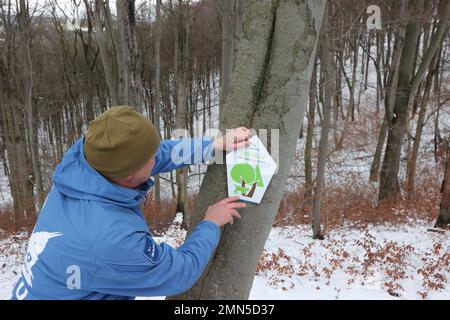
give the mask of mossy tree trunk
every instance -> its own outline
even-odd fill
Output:
[[[262,201],[258,206],[250,204],[241,211],[242,219],[224,228],[218,248],[209,266],[201,278],[193,288],[184,294],[174,297],[180,299],[248,299],[255,271],[283,195],[292,159],[295,152],[300,129],[308,99],[311,75],[314,62],[318,34],[324,11],[324,1],[312,0],[296,1],[292,0],[274,1],[247,0],[246,4],[243,31],[235,67],[229,91],[220,118],[220,130],[241,126],[257,129],[279,129],[279,155],[278,172],[274,175]],[[201,187],[189,233],[203,218],[208,206],[227,196],[226,169],[222,163],[209,166]],[[271,142],[269,136],[269,151]]]

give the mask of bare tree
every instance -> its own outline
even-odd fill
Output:
[[[386,77],[385,94],[384,104],[385,108],[385,113],[382,122],[373,159],[370,171],[370,181],[378,181],[379,178],[381,158],[383,149],[386,139],[388,123],[392,115],[397,89],[400,61],[404,42],[404,27],[398,26],[395,31],[395,40],[390,67],[385,72]],[[400,9],[400,13],[404,11],[404,9]]]
[[[117,0],[116,2],[119,31],[119,38],[120,40],[118,45],[119,57],[119,62],[122,66],[122,74],[121,78],[123,82],[123,103],[129,105],[135,106],[138,111],[143,112],[143,89],[140,71],[138,46],[136,36],[135,0]]]
[[[160,121],[161,115],[161,97],[160,74],[161,64],[160,60],[161,34],[161,0],[156,0],[156,18],[154,30],[155,52],[155,65],[154,84],[155,88],[154,119],[155,124],[160,134],[160,129],[161,125]],[[156,202],[159,203],[161,199],[160,190],[160,179],[158,175],[155,179],[154,193]]]
[[[414,191],[414,186],[416,170],[416,164],[418,156],[419,151],[419,147],[421,142],[422,133],[425,122],[427,106],[429,102],[431,87],[435,71],[436,71],[436,66],[438,54],[436,54],[429,68],[427,77],[426,78],[423,90],[423,95],[420,102],[420,108],[416,128],[412,150],[409,154],[408,158],[407,169],[408,187],[408,191],[411,195]]]
[[[308,117],[307,133],[306,138],[304,158],[305,164],[305,199],[302,205],[303,209],[303,213],[307,214],[311,212],[313,196],[313,181],[312,158],[313,140],[315,115],[316,103],[317,81],[317,56],[312,73],[310,88],[309,99],[309,107],[307,115]]]
[[[396,96],[393,108],[393,112],[389,119],[388,132],[388,136],[382,168],[380,180],[379,197],[379,202],[394,197],[399,194],[399,189],[398,176],[400,161],[400,154],[404,135],[407,127],[411,104],[414,99],[419,86],[434,56],[441,45],[444,38],[445,33],[448,29],[448,22],[450,18],[450,0],[441,0],[439,10],[439,21],[438,26],[430,41],[430,45],[424,51],[421,62],[416,72],[414,72],[416,55],[421,28],[421,19],[424,8],[424,4],[423,0],[418,0],[414,6],[414,11],[417,18],[408,23],[406,30],[405,40],[402,52],[398,79]]]
[[[189,56],[190,55],[189,48],[191,20],[190,5],[190,0],[178,0],[178,5],[176,9],[172,9],[175,17],[174,56],[174,75],[176,98],[176,116],[175,123],[176,129],[187,129],[188,118],[187,101],[188,76]],[[183,168],[176,171],[177,195],[177,212],[183,212],[183,227],[187,229],[190,225],[190,217],[187,186],[188,182],[188,168]],[[172,0],[170,4],[172,7]]]
[[[18,19],[20,40],[18,50],[18,57],[21,67],[21,77],[23,81],[23,93],[28,129],[28,141],[33,171],[33,180],[37,195],[37,203],[39,208],[43,205],[46,195],[44,191],[41,169],[39,158],[39,148],[38,133],[35,107],[33,103],[34,75],[32,56],[32,31],[30,25],[31,19],[28,7],[28,1],[20,0],[19,5]]]
[[[325,7],[325,13],[320,33],[322,38],[320,51],[321,71],[325,80],[323,84],[324,88],[323,118],[321,134],[319,146],[319,151],[317,167],[317,172],[314,191],[313,214],[313,239],[323,239],[320,226],[320,216],[322,197],[324,191],[325,177],[324,179],[326,162],[328,155],[328,143],[331,115],[334,78],[333,72],[332,59],[330,52],[331,49],[328,31],[328,16],[327,14],[328,2]]]
[[[442,197],[440,207],[439,215],[435,226],[438,227],[450,226],[450,146],[447,140],[446,145],[446,154],[447,152],[444,178],[442,184],[441,191]]]
[[[0,118],[8,160],[8,178],[13,200],[13,226],[17,230],[26,224],[30,219],[35,217],[35,207],[33,185],[31,178],[34,171],[30,165],[31,160],[29,156],[28,131],[23,129],[28,127],[28,117],[32,103],[31,98],[33,86],[32,80],[25,70],[29,68],[31,49],[29,22],[30,16],[26,2],[19,3],[17,20],[20,20],[19,31],[16,25],[11,2],[8,2],[5,7],[0,8],[3,40],[0,44],[0,86],[2,93],[0,97]],[[19,47],[20,55],[16,54],[16,47]],[[21,79],[25,73],[25,80]]]
[[[120,53],[119,48],[120,44],[117,38],[117,34],[114,30],[114,22],[111,13],[108,1],[99,0],[95,0],[95,5],[93,9],[91,7],[88,0],[84,0],[88,14],[92,15],[95,26],[95,35],[100,51],[100,55],[105,75],[105,79],[109,89],[110,96],[114,105],[121,105],[125,103],[124,93],[125,93],[123,74],[123,65],[119,55]]]

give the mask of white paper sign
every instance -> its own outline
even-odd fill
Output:
[[[255,135],[250,140],[250,146],[230,152],[226,156],[227,176],[228,196],[233,196],[240,195],[242,200],[258,204],[260,203],[273,175],[276,171],[277,165],[259,138]]]

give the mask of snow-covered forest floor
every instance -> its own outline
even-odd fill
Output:
[[[450,286],[448,280],[450,273],[450,231],[438,231],[431,229],[427,221],[411,221],[411,223],[400,225],[381,225],[358,229],[343,227],[329,232],[325,240],[321,241],[313,240],[311,228],[303,225],[284,227],[275,227],[271,232],[259,264],[249,299],[442,299],[450,299]],[[26,248],[27,232],[11,235],[0,233],[0,299],[10,299],[11,291],[20,272],[20,267]],[[163,241],[175,246],[179,246],[187,233],[180,227],[181,217],[180,213],[170,228],[160,237],[155,238],[159,242]]]

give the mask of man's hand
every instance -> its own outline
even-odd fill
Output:
[[[241,218],[240,213],[235,209],[242,208],[246,206],[246,204],[241,202],[237,202],[240,198],[240,196],[232,196],[234,197],[229,197],[222,200],[213,205],[208,207],[204,220],[211,221],[215,223],[220,227],[228,223],[233,224],[234,217]]]
[[[226,135],[215,139],[214,144],[215,150],[216,152],[225,151],[230,151],[249,146],[250,130],[244,127],[238,127],[240,128],[235,128],[228,131]]]

